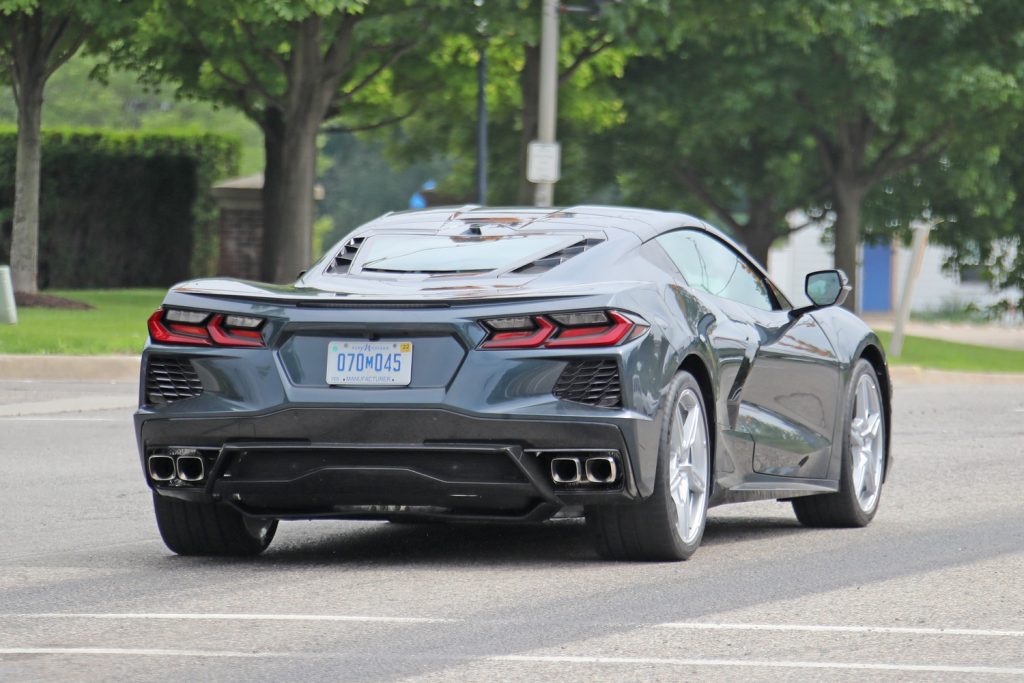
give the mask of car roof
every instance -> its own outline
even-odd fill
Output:
[[[644,242],[668,229],[684,227],[710,228],[704,221],[683,213],[624,207],[589,205],[553,208],[521,207],[486,207],[475,205],[453,206],[389,213],[360,227],[360,231],[370,229],[374,232],[416,228],[422,230],[441,230],[450,224],[500,226],[511,229],[586,231],[604,231],[609,239],[615,239],[617,231],[634,235]]]

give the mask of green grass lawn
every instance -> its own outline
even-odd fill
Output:
[[[18,324],[12,325],[0,324],[0,353],[15,354],[139,354],[147,337],[146,322],[150,314],[159,307],[166,290],[160,289],[121,289],[117,290],[84,290],[48,291],[44,293],[87,302],[93,306],[94,310],[70,310],[18,307]]]
[[[135,354],[140,353],[147,336],[146,319],[161,303],[165,289],[123,289],[119,290],[97,290],[47,291],[48,294],[84,301],[94,306],[93,310],[82,311],[38,308],[18,308],[19,323],[15,325],[0,325],[0,353],[51,354],[83,355],[88,354]],[[891,364],[910,365],[950,370],[991,372],[1024,372],[1024,352],[969,345],[912,336],[905,339],[903,354],[900,358],[890,358]],[[880,331],[879,335],[887,349],[892,335]]]
[[[898,358],[888,358],[891,365],[916,365],[921,367],[963,371],[1018,373],[1024,373],[1024,351],[978,346],[912,336],[906,336],[904,340],[902,355]],[[890,345],[891,337],[890,332],[877,332],[887,351]]]

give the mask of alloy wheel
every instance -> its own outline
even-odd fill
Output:
[[[884,466],[884,432],[882,402],[876,381],[868,375],[861,375],[855,388],[853,414],[850,424],[850,449],[852,460],[852,485],[859,507],[865,512],[870,512],[877,506]]]
[[[699,397],[692,389],[686,388],[680,395],[672,415],[671,447],[669,463],[669,494],[675,503],[678,533],[685,544],[692,543],[701,532],[705,516],[709,463],[707,430]]]

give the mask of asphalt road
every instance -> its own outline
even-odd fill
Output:
[[[602,680],[1007,680],[1024,676],[1024,385],[923,385],[898,388],[895,422],[895,466],[874,524],[861,530],[811,530],[798,527],[787,504],[759,503],[713,509],[702,547],[691,561],[677,564],[610,563],[597,560],[581,523],[566,521],[533,527],[403,526],[381,523],[283,523],[269,552],[251,561],[174,557],[159,541],[135,449],[130,420],[133,384],[0,383],[0,681],[42,680],[587,681]]]

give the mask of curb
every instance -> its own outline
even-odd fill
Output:
[[[888,370],[895,386],[926,384],[1024,384],[1024,373],[993,373],[954,371],[925,368],[918,366],[910,365],[906,366],[890,366]]]
[[[140,356],[122,356],[114,355],[92,356],[32,355],[11,355],[0,355],[0,380],[59,380],[82,381],[138,381],[140,370]]]

